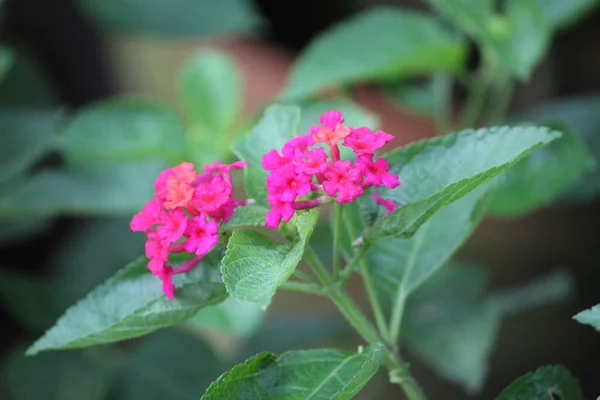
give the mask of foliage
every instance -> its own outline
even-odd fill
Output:
[[[9,313],[39,339],[27,348],[28,359],[20,348],[4,364],[2,389],[14,398],[95,398],[185,398],[222,399],[348,399],[365,389],[379,370],[386,369],[391,383],[400,385],[409,400],[424,400],[427,388],[421,390],[403,357],[406,347],[439,375],[475,394],[484,386],[502,317],[564,298],[572,293],[572,278],[564,271],[516,289],[489,292],[484,267],[461,264],[453,258],[487,213],[511,219],[557,203],[592,199],[598,195],[598,97],[563,99],[514,118],[505,116],[515,80],[526,81],[545,55],[554,33],[571,25],[598,2],[587,0],[564,3],[542,0],[508,0],[500,13],[486,0],[428,0],[438,15],[387,7],[363,12],[319,34],[297,59],[282,96],[285,103],[269,105],[253,124],[242,115],[242,76],[231,58],[212,49],[198,53],[181,69],[176,85],[183,117],[161,103],[137,98],[117,98],[90,105],[70,115],[60,110],[0,110],[0,123],[10,133],[0,136],[0,246],[46,229],[57,216],[98,218],[66,240],[50,258],[50,275],[42,280],[17,271],[1,273],[0,299]],[[377,128],[378,116],[354,103],[351,89],[365,82],[385,87],[393,99],[434,117],[438,136],[376,155],[390,165],[383,172],[399,176],[400,187],[360,187],[362,197],[347,205],[323,188],[320,177],[307,197],[294,204],[294,217],[273,230],[264,230],[265,215],[276,207],[267,187],[263,155],[316,128],[318,132],[345,132],[342,125],[329,126],[322,114],[329,109],[342,111],[347,126]],[[207,164],[236,158],[247,162],[243,178],[230,183],[248,196],[219,227],[218,245],[192,270],[175,276],[175,300],[166,299],[144,256],[125,263],[142,252],[142,241],[127,231],[127,221],[154,195],[153,186],[159,172],[185,161]],[[250,6],[244,1],[226,1],[208,10],[205,4],[182,1],[140,5],[86,0],[81,5],[104,26],[132,34],[191,35],[246,31],[256,25]],[[583,398],[576,379],[562,366],[548,366],[523,376],[506,388],[497,399]],[[330,300],[345,319],[291,316],[279,319],[264,314],[282,291],[296,291]],[[353,351],[329,348],[297,350],[346,336],[351,326],[360,337],[360,344],[347,340]],[[371,310],[367,315],[349,294],[348,280],[361,277]],[[468,41],[473,39],[483,57],[474,74],[466,68]],[[465,85],[467,99],[453,118],[452,85]],[[600,330],[598,305],[573,317]],[[337,157],[355,167],[364,155],[347,145]],[[0,80],[13,62],[11,51],[0,48]],[[191,256],[171,253],[169,260],[176,267],[188,262]],[[373,201],[373,193],[392,205],[386,212]],[[328,89],[343,89],[326,99],[316,97]],[[334,155],[334,143],[322,148]]]

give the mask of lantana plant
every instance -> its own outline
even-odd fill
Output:
[[[514,82],[527,79],[543,56],[553,34],[572,22],[593,0],[577,2],[506,0],[500,12],[490,1],[427,0],[446,22],[428,14],[395,8],[377,9],[356,15],[318,36],[298,58],[282,95],[287,105],[270,105],[255,125],[240,137],[241,77],[226,57],[209,51],[190,61],[179,79],[180,94],[189,125],[184,127],[174,113],[159,106],[123,100],[98,104],[81,111],[65,125],[56,146],[70,168],[38,172],[24,189],[6,191],[0,201],[2,214],[31,218],[32,211],[48,216],[66,212],[127,213],[132,231],[146,234],[145,254],[129,264],[66,311],[50,329],[26,351],[30,355],[49,350],[76,349],[124,341],[162,330],[148,339],[151,349],[141,345],[128,353],[130,342],[107,347],[115,351],[113,371],[140,371],[149,357],[165,366],[168,396],[179,396],[178,379],[193,377],[193,396],[207,400],[320,400],[353,398],[378,371],[410,400],[424,400],[429,390],[418,383],[406,358],[407,348],[439,374],[473,394],[482,389],[498,328],[505,314],[539,305],[540,285],[534,285],[535,296],[486,292],[484,269],[452,259],[486,214],[514,218],[563,198],[579,199],[598,194],[598,170],[577,183],[593,167],[592,157],[578,135],[578,118],[569,117],[573,110],[587,109],[587,115],[597,115],[598,100],[563,101],[510,121],[529,121],[504,125]],[[257,341],[261,348],[230,357],[216,357],[195,335],[193,340],[180,332],[202,330],[209,319],[247,334],[283,291],[331,302],[357,336],[351,347],[292,350],[277,355],[274,340]],[[435,124],[437,136],[383,153],[398,132],[378,130],[377,120],[350,100],[354,84],[377,83],[393,101],[427,115]],[[583,399],[578,383],[565,367],[546,366],[521,377],[498,395],[498,400]],[[482,57],[476,72],[466,70],[468,38],[476,43]],[[118,381],[116,391],[144,396],[148,385]],[[577,320],[600,329],[598,306],[578,314]],[[314,101],[314,97],[332,86],[350,97]],[[196,378],[190,364],[222,374],[208,386],[209,373]],[[461,105],[452,93],[456,86],[464,86],[467,100]],[[306,329],[325,341],[317,327],[333,325],[332,319]],[[143,185],[141,200],[127,192],[127,186]],[[83,198],[55,194],[65,186]],[[46,151],[55,145],[48,139]]]

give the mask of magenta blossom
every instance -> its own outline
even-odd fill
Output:
[[[393,200],[387,200],[382,198],[379,194],[375,193],[373,193],[372,197],[377,204],[385,207],[386,211],[384,212],[384,216],[388,216],[389,215],[395,210],[400,207],[399,206],[395,204]]]
[[[145,232],[148,238],[145,245],[145,253],[149,260],[148,269],[163,282],[163,293],[173,301],[175,288],[172,279],[173,275],[187,272],[193,269],[218,242],[218,222],[229,220],[238,206],[246,204],[245,200],[232,199],[233,188],[231,174],[231,170],[244,168],[246,161],[240,161],[230,164],[224,164],[217,161],[212,165],[206,165],[203,174],[197,175],[192,163],[183,163],[160,173],[154,186],[157,191],[154,200],[150,200],[144,207],[142,211],[133,217],[130,226],[133,231]],[[186,251],[196,255],[181,265],[174,268],[169,264],[169,254]]]
[[[267,213],[265,225],[276,229],[282,220],[287,222],[292,218],[294,211],[312,208],[332,200],[341,204],[352,202],[372,186],[394,188],[400,184],[398,176],[389,172],[389,165],[385,159],[381,158],[374,159],[374,152],[390,141],[394,137],[382,131],[373,132],[365,127],[356,129],[345,125],[340,111],[329,110],[319,118],[321,125],[311,127],[310,134],[296,137],[284,144],[280,154],[275,148],[263,156],[262,167],[269,172],[266,183],[271,210]],[[351,148],[358,156],[354,163],[350,160],[340,160],[340,153],[339,143],[343,140],[343,146]],[[319,143],[326,143],[329,147],[330,155],[321,147],[310,148]]]

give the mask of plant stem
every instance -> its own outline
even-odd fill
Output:
[[[451,117],[451,87],[452,83],[448,74],[442,73],[436,73],[433,77],[433,93],[434,99],[436,131],[438,135],[443,135],[448,133],[452,126]]]
[[[323,264],[314,250],[310,245],[307,245],[304,253],[307,261],[313,270],[313,271],[323,286],[325,288],[329,287],[332,282],[331,277],[328,272],[326,268]]]
[[[365,287],[370,304],[374,314],[377,326],[381,336],[387,340],[388,336],[388,328],[381,304],[369,270],[365,260],[361,259],[359,263]],[[387,343],[391,345],[392,343]]]
[[[323,287],[320,292],[313,292],[311,285],[300,283],[293,290],[300,287],[303,291],[311,287],[310,293],[321,294],[327,295],[337,307],[346,319],[363,338],[367,343],[371,344],[382,341],[380,335],[372,324],[365,316],[353,300],[343,288],[340,281],[334,282],[319,258],[311,247],[307,246],[305,253],[306,259],[317,276],[321,280]],[[397,353],[396,345],[391,350],[388,343],[388,356],[384,362],[390,373],[390,381],[401,386],[406,395],[409,400],[425,400],[426,398],[419,386],[408,370],[408,366],[401,359]],[[360,260],[366,251],[366,245],[355,256],[350,266],[353,268]],[[281,287],[285,288],[286,283]]]
[[[296,269],[292,275],[299,279],[308,283],[317,284],[318,284],[317,280],[312,276],[297,269]]]
[[[340,255],[339,249],[340,243],[340,235],[342,219],[343,209],[340,204],[334,203],[334,218],[333,241],[333,247],[332,251],[333,255],[333,264],[332,268],[334,280],[338,278],[340,271],[339,261]]]
[[[393,343],[395,343],[398,341],[401,329],[401,326],[405,303],[406,301],[406,296],[403,290],[399,290],[397,294],[396,299],[392,308],[392,313],[390,321],[390,330],[388,340]]]
[[[350,262],[346,267],[340,274],[340,282],[343,286],[349,280],[356,266],[360,261],[365,254],[368,248],[367,245],[363,245],[359,250],[354,256]]]
[[[473,128],[478,123],[485,104],[487,91],[494,72],[494,64],[493,60],[489,54],[484,53],[482,63],[478,72],[477,78],[470,80],[468,90],[469,90],[467,102],[462,112],[462,116],[460,124],[461,128]]]
[[[313,284],[303,283],[301,282],[287,281],[279,287],[280,289],[300,292],[313,294],[320,295],[324,295],[324,290],[321,286]]]
[[[486,123],[493,124],[500,122],[506,115],[514,89],[514,83],[511,79],[508,73],[504,72],[502,76],[498,79],[491,95],[490,103],[491,103],[489,115],[486,120]]]

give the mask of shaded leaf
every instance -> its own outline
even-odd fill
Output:
[[[271,105],[267,108],[258,123],[234,145],[232,149],[239,158],[247,161],[249,165],[245,169],[245,186],[249,197],[253,198],[261,205],[267,205],[267,193],[265,184],[268,171],[264,170],[261,165],[263,155],[273,149],[280,151],[283,145],[290,139],[298,134],[298,127],[300,119],[300,109],[296,106]]]
[[[403,206],[390,215],[377,221],[365,237],[366,241],[373,241],[388,236],[410,236],[441,207],[454,201],[488,181],[511,166],[532,150],[557,138],[561,134],[545,128],[521,127],[501,127],[467,131],[428,140],[424,140],[390,153],[386,157],[391,167],[390,171],[399,175],[402,185],[394,190],[381,190],[381,196],[390,199]]]
[[[526,118],[542,124],[554,126],[571,131],[582,139],[591,155],[596,159],[595,168],[567,189],[562,200],[572,202],[585,201],[594,198],[600,191],[600,96],[584,96],[562,99],[540,106],[527,115]]]
[[[202,329],[207,329],[219,332],[228,333],[238,336],[247,336],[253,333],[260,325],[263,320],[264,312],[261,308],[252,303],[240,302],[234,298],[230,297],[221,303],[203,308],[193,317],[188,322],[193,326]]]
[[[308,399],[336,400],[349,399],[359,392],[379,368],[386,355],[385,346],[379,342],[368,347],[359,353],[349,353],[337,350],[307,350],[287,352],[278,357],[271,353],[263,352],[236,366],[210,385],[202,400],[235,399],[303,400]]]
[[[211,130],[214,134],[223,135],[231,126],[241,110],[242,100],[242,83],[240,74],[231,58],[223,53],[212,50],[207,50],[199,53],[189,60],[181,71],[178,82],[179,96],[190,118],[194,123],[198,123]]]
[[[0,218],[19,216],[51,216],[59,214],[80,215],[100,214],[107,215],[131,215],[139,211],[154,194],[153,184],[159,173],[170,165],[157,160],[140,163],[109,165],[80,165],[67,170],[42,170],[34,175],[27,181],[0,197]]]
[[[221,269],[225,285],[229,294],[238,300],[255,303],[264,309],[268,306],[277,288],[289,278],[302,258],[304,250],[318,219],[318,209],[313,209],[306,212],[297,213],[290,224],[294,223],[298,232],[298,241],[292,244],[278,243],[267,236],[255,231],[244,229],[234,231],[227,245],[227,250],[222,262]]]
[[[142,339],[133,349],[126,366],[126,373],[121,374],[117,385],[119,398],[130,400],[159,400],[170,399],[193,400],[198,399],[210,384],[217,377],[224,366],[215,355],[209,346],[198,338],[174,329],[165,329],[152,334]]]
[[[24,218],[19,218],[4,220],[0,220],[0,247],[5,246],[19,240],[35,235],[48,229],[52,222],[47,219],[41,218],[34,218],[22,217]]]
[[[185,140],[183,127],[176,114],[161,105],[135,99],[124,98],[100,102],[83,108],[68,122],[58,138],[58,147],[69,160],[88,162],[100,161],[105,162],[127,162],[141,158],[163,158],[174,163],[182,161],[185,157]]]
[[[568,270],[556,270],[536,279],[532,281],[504,289],[496,290],[490,297],[490,305],[500,314],[504,317],[556,302],[564,301],[575,292],[575,283],[574,278]]]
[[[544,15],[539,0],[507,0],[504,7],[505,13],[501,15],[497,14],[494,9],[494,2],[487,0],[427,0],[437,10],[474,38],[483,49],[492,53],[494,58],[514,75],[524,80],[528,78],[534,68],[544,55],[549,44],[550,36],[550,26]]]
[[[499,400],[581,400],[583,395],[579,387],[578,380],[564,367],[560,365],[551,365],[542,367],[519,378],[507,387],[496,399]]]
[[[495,191],[494,197],[490,205],[490,213],[496,216],[511,217],[517,217],[533,211],[538,208],[549,204],[563,194],[566,189],[594,167],[594,160],[581,140],[575,134],[562,129],[563,134],[559,139],[545,146],[534,151],[500,176]]]
[[[446,29],[435,19],[425,14],[398,8],[380,8],[361,13],[346,20],[327,30],[314,39],[300,56],[291,73],[284,96],[288,98],[306,97],[314,94],[322,89],[374,80],[390,80],[416,73],[439,71],[457,71],[462,70],[465,52],[465,44],[462,39]]]
[[[23,171],[32,165],[53,148],[56,132],[65,117],[61,111],[43,111],[23,109],[14,109],[6,108],[0,110],[0,126],[2,126],[2,134],[0,134],[0,182]]]
[[[156,0],[147,0],[143,3],[132,1],[123,2],[119,0],[78,0],[83,9],[103,28],[132,34],[173,37],[190,36],[208,36],[248,32],[254,30],[259,24],[260,20],[250,1],[244,0],[221,0],[218,4],[188,0],[171,0],[167,2]]]
[[[554,30],[566,28],[574,24],[595,8],[599,4],[599,0],[571,0],[567,1],[561,0],[538,0],[545,17]]]
[[[414,82],[402,81],[394,83],[386,87],[387,93],[391,98],[396,103],[411,110],[429,115],[433,115],[436,107],[435,101],[433,82],[432,78],[421,82]]]
[[[7,358],[2,368],[2,384],[6,389],[11,399],[18,400],[40,399],[55,400],[103,400],[108,395],[110,383],[110,372],[102,365],[94,361],[93,357],[99,353],[99,349],[94,349],[94,353],[69,351],[43,354],[38,357],[32,358],[24,356],[22,348],[17,348]]]
[[[441,267],[445,264],[472,232],[481,219],[485,197],[486,187],[482,187],[453,203],[440,209],[410,238],[386,238],[376,243],[367,253],[368,268],[384,304],[389,305],[399,302],[404,302],[412,292],[424,283]]]
[[[12,66],[14,62],[14,55],[10,49],[4,46],[0,46],[0,83],[6,74]]]
[[[483,269],[471,267],[459,267],[449,266],[441,271],[409,300],[403,334],[412,350],[442,376],[462,386],[471,394],[480,390],[488,373],[489,361],[500,323],[500,317],[488,304],[484,293],[486,280]]]
[[[160,281],[147,270],[147,259],[142,257],[125,267],[114,276],[66,311],[56,324],[28,349],[27,353],[31,355],[44,350],[78,348],[113,342],[146,334],[161,328],[181,322],[191,317],[202,307],[220,302],[227,297],[218,269],[219,262],[222,252],[214,249],[201,264],[188,273],[175,276],[174,281],[176,287],[175,300],[171,301],[162,293]]]
[[[52,325],[56,318],[60,316],[61,309],[57,294],[60,293],[60,287],[54,283],[50,283],[37,277],[27,273],[2,268],[0,271],[0,300],[4,309],[23,327],[35,331],[43,331]]]
[[[574,316],[575,320],[580,323],[589,325],[593,327],[600,332],[600,305],[597,305],[589,309],[583,311]]]

